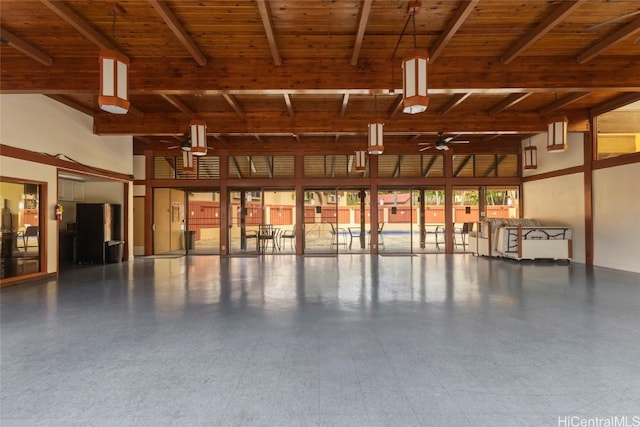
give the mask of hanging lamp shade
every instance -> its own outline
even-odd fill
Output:
[[[196,169],[194,167],[194,163],[193,154],[189,151],[182,151],[183,157],[183,162],[182,167],[184,172],[192,172]]]
[[[101,73],[100,94],[98,98],[99,107],[103,110],[115,114],[127,114],[130,104],[128,97],[128,75],[129,59],[125,56],[113,50],[102,49],[100,53],[100,67]]]
[[[415,50],[409,55],[405,57],[402,64],[403,74],[403,113],[414,114],[424,112],[428,108],[429,100],[427,93],[427,74],[428,52],[425,50]]]
[[[547,142],[547,151],[552,152],[562,152],[566,150],[567,146],[567,136],[568,120],[565,116],[548,123]]]
[[[205,156],[207,153],[206,123],[206,122],[202,120],[192,120],[190,123],[191,145],[191,151],[194,156]]]
[[[537,147],[529,145],[523,148],[524,170],[532,170],[537,169]]]
[[[383,141],[383,123],[370,123],[368,131],[368,153],[373,155],[377,155],[382,154],[384,150]]]
[[[364,151],[355,151],[355,170],[359,172],[364,172],[366,169],[366,152]]]

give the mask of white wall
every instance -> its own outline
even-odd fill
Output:
[[[524,217],[538,219],[545,225],[571,226],[572,232],[573,260],[580,263],[586,263],[585,228],[585,219],[584,178],[583,173],[579,173],[536,181],[528,182],[523,185]]]
[[[595,170],[593,174],[594,251],[594,265],[636,272],[640,272],[640,192],[637,187],[640,182],[640,162],[617,167]]]
[[[582,166],[584,163],[584,135],[581,133],[569,132],[567,138],[567,149],[563,152],[548,152],[546,148],[546,133],[539,134],[534,136],[530,139],[531,145],[537,147],[537,169],[533,170],[524,170],[523,176],[530,176],[577,166]],[[522,144],[523,147],[528,145],[529,139],[525,139]]]
[[[132,159],[133,143],[131,136],[99,136],[93,134],[93,119],[86,115],[42,95],[14,95],[0,94],[0,143],[36,152],[63,155],[85,165],[128,175],[133,174],[133,163]],[[57,272],[57,258],[58,224],[54,219],[54,207],[57,200],[57,167],[0,156],[0,174],[7,177],[48,182],[48,205],[43,213],[47,219],[47,273]],[[129,254],[133,255],[132,236],[129,240]],[[129,217],[132,218],[132,202],[129,205]],[[132,201],[132,187],[130,183],[130,197]],[[121,190],[123,184],[118,184]]]
[[[0,133],[0,143],[32,151],[53,154],[63,154],[78,162],[91,166],[129,175],[133,173],[132,153],[133,149],[133,141],[131,136],[100,136],[93,134],[93,118],[42,95],[13,95],[1,94],[0,99],[0,122],[2,126]]]

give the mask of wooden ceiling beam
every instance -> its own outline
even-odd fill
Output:
[[[489,114],[492,115],[498,114],[529,97],[533,93],[529,92],[530,93],[515,93],[510,95],[497,104],[489,110]]]
[[[261,135],[270,134],[282,134],[282,128],[297,134],[316,134],[320,133],[334,135],[338,132],[366,135],[369,115],[365,113],[354,113],[342,119],[332,112],[298,112],[293,119],[278,111],[270,112],[246,113],[244,121],[232,113],[206,113],[199,115],[210,123],[215,123],[215,127],[208,128],[212,133]],[[534,133],[546,131],[547,125],[546,120],[536,112],[506,112],[499,116],[489,116],[484,112],[470,113],[466,112],[442,116],[422,114],[417,117],[410,115],[402,115],[397,119],[388,121],[385,125],[385,133],[436,133],[444,129],[450,134],[461,133]],[[94,117],[94,130],[96,134],[155,135],[177,135],[184,133],[184,115],[180,113],[147,113],[141,118],[126,115],[122,116],[99,112]],[[574,131],[587,131],[588,112],[575,111],[569,118],[569,130]]]
[[[46,53],[23,40],[17,36],[11,33],[4,28],[0,28],[0,37],[10,45],[14,47],[17,50],[40,63],[44,65],[49,66],[53,63],[53,59]]]
[[[453,95],[449,100],[438,112],[439,115],[445,115],[459,105],[471,95],[471,91],[466,93],[462,93]]]
[[[175,95],[161,94],[162,99],[163,98],[177,109],[182,112],[189,117],[194,117],[194,112]]]
[[[166,2],[158,0],[149,0],[150,3],[159,15],[186,49],[199,66],[205,66],[207,63],[207,59],[203,53],[191,37],[177,18]]]
[[[502,136],[501,134],[497,133],[498,134],[489,135],[485,135],[487,136],[483,137],[482,142],[489,142],[498,138]]]
[[[539,114],[546,115],[551,113],[572,103],[591,95],[591,92],[575,92],[577,93],[572,93],[564,97],[553,102],[539,110]]]
[[[90,116],[94,116],[95,112],[94,110],[81,104],[66,97],[61,95],[45,95],[48,97],[67,106]]]
[[[85,37],[102,49],[119,50],[117,46],[98,31],[83,18],[74,11],[62,1],[46,0],[41,0],[41,2],[79,32]]]
[[[452,19],[447,24],[447,26],[434,45],[430,50],[429,61],[429,65],[433,64],[440,55],[446,46],[473,10],[479,1],[480,0],[464,0],[456,11]]]
[[[239,118],[244,119],[245,115],[245,114],[242,108],[237,101],[233,96],[226,93],[221,94],[226,101],[235,112],[237,114]]]
[[[589,61],[599,55],[604,51],[621,41],[639,31],[640,31],[640,16],[617,31],[601,40],[578,55],[577,60],[578,64],[583,64]]]
[[[201,94],[208,95],[227,93],[282,94],[285,88],[291,88],[294,81],[295,90],[286,89],[288,93],[300,93],[331,94],[383,92],[392,89],[400,91],[402,80],[400,73],[394,73],[386,60],[370,60],[365,67],[352,67],[345,60],[327,59],[320,68],[306,59],[290,59],[284,66],[273,68],[268,60],[252,60],[242,61],[222,59],[209,63],[204,67],[194,67],[192,59],[160,58],[136,58],[136,65],[129,68],[129,94]],[[429,69],[429,90],[431,94],[472,92],[476,93],[539,92],[640,91],[636,57],[608,57],[604,60],[594,60],[584,65],[576,64],[575,58],[557,59],[549,62],[548,58],[523,57],[507,66],[487,58],[462,58],[445,56]],[[95,57],[70,58],[58,57],[51,66],[45,67],[23,56],[2,61],[2,78],[0,82],[0,91],[7,93],[52,93],[57,94],[98,93],[99,69]]]
[[[279,53],[273,28],[271,13],[268,5],[265,0],[256,0],[259,11],[263,24],[273,58],[273,64],[276,66],[281,66],[283,63],[282,59]]]
[[[503,64],[508,64],[541,38],[568,16],[577,8],[583,4],[587,0],[578,0],[574,1],[567,1],[561,2],[559,6],[554,9],[553,12],[544,19],[531,31],[517,42],[502,55],[501,60]]]
[[[358,63],[358,59],[363,40],[367,25],[372,3],[373,0],[364,0],[361,7],[360,11],[360,15],[357,33],[352,56],[350,63],[352,66],[356,66]]]
[[[340,113],[340,117],[345,117],[348,106],[349,98],[350,97],[349,93],[345,93],[343,96],[341,106]]]
[[[283,95],[286,106],[289,116],[293,118],[295,115],[290,96],[288,93],[284,93]]]

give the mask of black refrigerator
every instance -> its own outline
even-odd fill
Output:
[[[98,263],[119,262],[122,257],[121,226],[121,206],[117,204],[103,203],[81,203],[76,205],[76,259],[78,263]]]

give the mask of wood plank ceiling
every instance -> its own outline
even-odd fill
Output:
[[[434,141],[438,131],[472,141],[458,150],[487,152],[545,130],[547,120],[554,116],[568,116],[571,130],[587,131],[590,112],[640,99],[640,3],[636,0],[423,0],[415,18],[415,38],[407,0],[239,0],[121,1],[117,3],[85,0],[49,1],[3,0],[0,4],[2,93],[41,93],[93,116],[95,133],[135,135],[135,150],[165,151],[183,136],[192,117],[207,120],[210,147],[257,154],[298,150],[317,153],[339,153],[365,148],[367,124],[376,116],[385,122],[385,144],[391,152],[417,153],[420,142]],[[130,57],[129,92],[132,107],[125,117],[102,112],[97,105],[99,82],[98,54],[101,48],[115,48]],[[411,115],[401,113],[401,58],[415,47],[430,50],[429,79],[430,106],[426,113]]]

